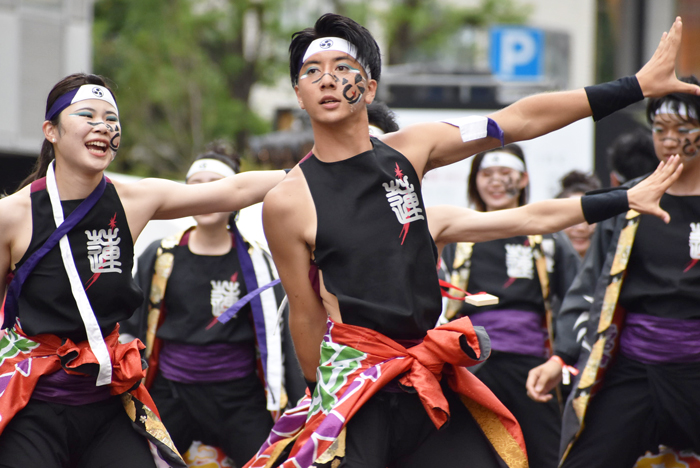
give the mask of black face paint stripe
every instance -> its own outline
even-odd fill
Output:
[[[111,132],[116,130],[110,125],[105,122],[101,121],[99,122],[86,122],[90,125],[94,127],[95,127],[101,124],[105,125],[105,127]]]
[[[315,81],[312,82],[312,84],[315,84],[321,81],[325,75],[329,75],[336,83],[340,81],[338,77],[328,72],[326,72],[319,78]]]
[[[349,84],[344,88],[343,93],[343,97],[347,100],[349,104],[353,104],[359,101],[360,97],[361,97],[361,93],[354,93],[351,95],[347,94],[353,87],[353,85]]]
[[[109,143],[110,149],[114,151],[115,152],[117,151],[119,146],[115,144],[115,140],[120,137],[120,133],[116,133],[112,138]]]

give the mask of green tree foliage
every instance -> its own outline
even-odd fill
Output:
[[[240,149],[248,134],[266,132],[270,127],[249,108],[248,100],[253,83],[271,81],[284,67],[288,33],[283,32],[279,24],[278,8],[282,0],[99,0],[95,7],[94,40],[95,72],[109,77],[117,94],[124,134],[120,151],[111,169],[134,174],[181,177],[193,155],[199,152],[208,141],[219,138],[234,140]]]
[[[482,0],[478,6],[474,7],[457,6],[456,2],[437,2],[433,0],[393,0],[389,8],[382,15],[386,26],[389,43],[388,64],[399,64],[407,62],[407,54],[413,51],[434,51],[447,41],[463,26],[486,26],[492,24],[519,24],[524,22],[532,10],[531,6],[517,0]]]
[[[287,68],[287,50],[291,33],[312,24],[325,8],[351,17],[362,24],[373,21],[382,25],[385,31],[372,31],[386,38],[389,46],[387,64],[403,63],[412,50],[436,50],[460,28],[467,25],[480,26],[495,22],[506,23],[522,22],[530,11],[517,0],[482,0],[477,8],[456,7],[454,2],[429,0],[395,0],[384,2],[373,0],[332,0],[311,7],[306,0],[97,0],[95,4],[94,33],[94,71],[110,79],[117,95],[124,135],[118,157],[111,166],[112,170],[145,176],[181,177],[195,154],[201,151],[207,142],[216,139],[232,140],[240,151],[245,150],[246,136],[269,131],[270,126],[248,106],[251,89],[257,83],[272,83],[279,79]]]

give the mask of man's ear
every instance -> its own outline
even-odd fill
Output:
[[[297,99],[299,107],[303,110],[305,110],[305,107],[302,98],[300,97],[299,88],[297,84],[296,86],[295,84],[294,89]]]
[[[367,83],[367,88],[365,91],[363,98],[366,105],[371,104],[374,100],[376,96],[377,86],[378,88],[378,83],[374,80],[369,80]]]

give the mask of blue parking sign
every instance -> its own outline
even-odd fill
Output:
[[[490,28],[490,62],[492,73],[502,80],[525,80],[529,81],[542,79],[543,75],[544,49],[544,34],[541,29],[519,26],[499,26]]]

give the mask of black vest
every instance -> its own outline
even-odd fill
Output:
[[[490,310],[500,310],[513,309],[540,313],[544,315],[545,311],[542,290],[532,253],[532,248],[528,245],[528,236],[518,236],[505,239],[500,239],[474,244],[471,260],[470,274],[467,291],[472,294],[484,291],[499,297],[499,303],[495,305],[478,307],[465,303],[459,311],[460,317]]]
[[[646,314],[659,317],[678,319],[700,319],[700,196],[676,196],[665,194],[661,197],[660,206],[672,216],[669,224],[654,216],[642,215],[633,244],[627,269],[627,275],[620,290],[619,304],[629,312]]]
[[[300,164],[315,204],[317,220],[316,246],[313,259],[322,272],[325,288],[337,297],[343,322],[375,330],[393,339],[419,339],[435,326],[441,312],[441,297],[436,268],[437,252],[429,232],[418,178],[410,162],[401,154],[379,140],[372,138],[373,149],[346,160],[330,163],[321,162],[313,155]]]
[[[251,309],[250,304],[243,307],[230,322],[207,329],[211,321],[248,293],[237,253],[237,246],[225,255],[198,255],[191,252],[187,244],[175,247],[172,273],[169,278],[164,300],[167,313],[166,319],[158,331],[157,336],[165,340],[198,345],[204,345],[223,342],[228,343],[255,342],[255,334],[251,319]]]
[[[132,279],[133,255],[133,241],[124,211],[114,186],[108,182],[104,193],[96,204],[68,235],[77,270],[101,329],[103,336],[108,335],[119,321],[129,318],[143,300],[142,292]],[[70,287],[69,279],[61,258],[60,248],[57,244],[36,266],[23,285],[18,302],[18,316],[23,330],[30,336],[45,333],[49,333],[78,342],[86,340],[84,326]],[[17,269],[37,250],[43,245],[55,228],[48,192],[41,180],[32,187],[31,200],[33,229],[30,245],[22,259],[17,263]],[[66,218],[83,200],[69,200],[61,202]]]

